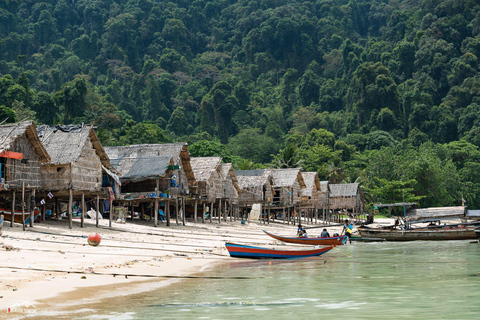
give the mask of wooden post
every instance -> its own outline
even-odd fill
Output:
[[[43,204],[42,207],[42,222],[45,222],[46,220],[46,204]]]
[[[197,211],[198,209],[197,208],[198,202],[197,204],[197,199],[195,199],[194,204],[194,223],[197,223],[197,216],[198,212]]]
[[[209,214],[210,219],[210,223],[212,223],[212,219],[213,213],[214,212],[213,209],[214,201],[212,200],[211,202],[210,215]]]
[[[270,206],[268,202],[267,204],[267,222],[269,225],[270,221]]]
[[[110,207],[109,214],[109,227],[112,227],[112,222],[114,210],[113,205],[113,199],[109,198]]]
[[[178,209],[179,204],[178,197],[176,197],[175,208],[176,226],[177,225],[179,225],[179,207]]]
[[[133,201],[129,204],[131,204],[131,221],[133,221],[134,217],[134,203]]]
[[[145,220],[144,216],[145,212],[144,203],[142,202],[140,203],[139,203],[141,211],[141,220]]]
[[[99,217],[100,205],[99,196],[97,193],[96,198],[96,227],[100,226],[99,225]]]
[[[14,218],[15,210],[15,200],[16,192],[14,189],[12,192],[12,201],[11,218],[10,227],[13,227]]]
[[[85,210],[85,197],[83,192],[82,191],[81,204],[81,208],[82,212],[81,213],[81,228],[84,228],[84,224]]]
[[[30,219],[29,223],[30,227],[33,227],[34,221],[33,222],[34,218],[35,198],[35,189],[33,189],[30,193],[30,198],[28,202],[28,207],[29,211]]]
[[[182,225],[185,226],[186,222],[186,198],[182,198]]]
[[[73,192],[71,188],[69,190],[69,198],[68,209],[69,229],[72,229],[73,225],[73,212],[72,208],[73,204]]]
[[[154,204],[153,212],[154,218],[154,227],[157,227],[158,225],[158,197],[155,197]]]
[[[203,206],[202,219],[202,223],[205,223],[205,214],[206,208],[206,204],[203,200]]]
[[[55,198],[55,205],[56,217],[56,221],[58,222],[60,214],[60,207],[59,203],[58,198]]]
[[[165,209],[166,213],[165,211],[166,219],[166,226],[170,226],[170,209],[169,200],[166,200],[165,203]]]
[[[285,207],[282,208],[283,212],[283,224],[285,224],[286,220],[286,216]]]
[[[222,200],[220,199],[219,198],[218,214],[218,220],[219,224],[221,223],[222,211]]]
[[[22,182],[22,219],[23,231],[25,231],[25,184],[23,180]]]
[[[224,202],[224,222],[228,221],[227,220],[227,199],[225,199]]]

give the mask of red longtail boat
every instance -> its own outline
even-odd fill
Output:
[[[236,244],[230,243],[225,243],[226,247],[231,257],[245,258],[260,259],[279,259],[300,258],[304,258],[308,257],[319,256],[329,251],[336,246],[331,246],[319,248],[310,249],[306,250],[282,250],[259,247]]]
[[[346,236],[324,237],[325,238],[319,237],[304,238],[300,237],[284,237],[272,234],[264,230],[263,230],[266,234],[273,238],[284,242],[291,243],[307,245],[343,245],[347,238]]]

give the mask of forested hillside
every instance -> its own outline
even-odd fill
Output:
[[[0,121],[14,122],[28,118],[47,124],[84,122],[97,125],[99,137],[105,145],[187,141],[194,156],[219,155],[239,168],[302,166],[306,171],[317,171],[321,178],[334,183],[360,181],[369,202],[417,201],[423,206],[462,205],[462,196],[470,208],[480,208],[480,86],[479,70],[480,44],[480,5],[475,0],[319,0],[315,1],[279,0],[198,0],[194,1],[124,0],[0,0]]]

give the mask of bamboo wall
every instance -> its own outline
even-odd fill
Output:
[[[11,148],[12,151],[19,152],[24,155],[24,160],[18,160],[14,159],[2,158],[5,168],[1,168],[5,173],[1,181],[12,187],[20,187],[24,181],[25,183],[25,187],[31,189],[37,189],[41,187],[41,180],[39,156],[32,145],[29,139],[24,135],[18,138],[12,143]]]

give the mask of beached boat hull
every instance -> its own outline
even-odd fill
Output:
[[[367,238],[382,238],[388,241],[404,241],[427,240],[431,241],[452,240],[461,240],[476,239],[477,237],[473,228],[440,228],[430,229],[426,228],[422,229],[412,229],[408,230],[396,229],[372,229],[359,227],[361,228],[357,228],[361,236]]]
[[[474,230],[475,233],[478,239],[479,238],[480,240],[480,228],[478,228]]]
[[[0,214],[0,237],[2,234],[3,224],[4,220],[4,216]]]
[[[263,230],[266,234],[273,238],[284,242],[291,243],[307,245],[342,245],[345,243],[347,236],[341,236],[322,238],[316,237],[318,238],[310,238],[288,237],[284,237],[272,234],[264,230]]]
[[[334,246],[330,246],[317,249],[301,250],[282,250],[259,247],[242,245],[230,243],[226,243],[226,247],[231,257],[245,258],[260,259],[279,259],[302,258],[311,257],[315,256],[319,256],[329,251],[334,248]]]
[[[18,223],[22,223],[23,221],[22,212],[15,211],[14,216],[14,222]],[[11,221],[11,211],[0,209],[0,213],[4,215],[4,219],[7,221]],[[30,214],[29,212],[25,212],[24,216],[25,222],[26,224],[30,222]],[[34,222],[40,214],[41,213],[40,210],[36,210],[35,212],[34,210],[34,218],[35,216]]]

